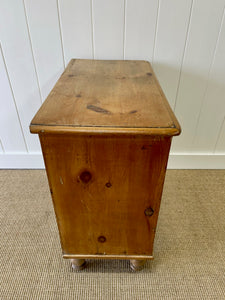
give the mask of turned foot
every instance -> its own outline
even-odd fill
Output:
[[[130,260],[130,266],[133,271],[138,271],[142,270],[146,261],[147,260]]]
[[[80,270],[84,269],[86,265],[86,261],[83,259],[71,259],[71,265],[73,270]]]

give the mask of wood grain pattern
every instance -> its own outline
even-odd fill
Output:
[[[92,135],[88,137],[71,134],[64,135],[40,133],[40,138],[57,219],[63,251],[65,258],[100,257],[134,258],[138,256],[152,258],[152,250],[163,185],[171,138],[156,137],[140,138],[135,136],[125,137],[100,136]]]
[[[40,140],[58,225],[64,258],[72,259],[72,267],[78,269],[83,267],[85,258],[107,258],[130,259],[132,269],[137,270],[143,267],[145,259],[153,259],[153,246],[165,175],[172,136],[180,133],[180,127],[162,91],[149,63],[145,61],[107,61],[85,60],[71,60],[69,65],[44,103],[32,121],[30,128],[32,133],[39,133]]]
[[[175,135],[180,133],[180,127],[155,77],[152,69],[149,63],[145,61],[107,61],[85,60],[72,60],[47,99],[31,122],[31,132],[38,132],[47,130],[48,132],[57,130],[64,131],[84,131],[88,132],[93,131],[102,133],[107,131],[118,132],[140,132],[170,135]]]

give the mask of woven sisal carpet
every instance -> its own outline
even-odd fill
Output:
[[[169,170],[166,179],[154,248],[154,260],[147,263],[145,269],[138,273],[131,272],[127,261],[103,260],[89,261],[88,267],[84,271],[78,272],[71,271],[69,261],[62,259],[56,223],[44,170],[1,170],[0,176],[0,299],[130,299],[225,299],[225,170]]]

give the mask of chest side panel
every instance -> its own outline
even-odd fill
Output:
[[[62,135],[42,134],[40,138],[57,220],[63,252],[65,254],[116,255],[152,255],[152,250],[164,179],[171,139],[169,138],[122,137]]]

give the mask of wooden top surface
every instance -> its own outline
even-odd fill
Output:
[[[162,135],[178,135],[180,132],[180,127],[160,87],[149,62],[145,61],[116,61],[90,60],[72,59],[53,89],[31,122],[30,129],[32,133],[47,132],[70,132],[105,133],[109,132],[114,133],[134,133]]]

